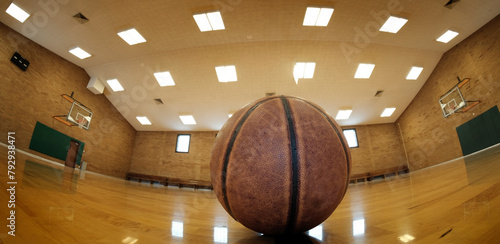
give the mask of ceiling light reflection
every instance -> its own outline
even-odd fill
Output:
[[[406,235],[399,236],[398,239],[403,242],[406,243],[415,239],[416,238],[408,234],[404,234]]]
[[[364,218],[362,219],[354,220],[353,223],[353,236],[357,236],[362,235],[365,233],[365,220]]]
[[[315,238],[319,240],[323,240],[323,227],[324,226],[320,225],[308,231],[308,235]]]
[[[227,243],[228,241],[228,231],[227,227],[214,227],[214,242],[219,243]]]
[[[172,236],[177,237],[183,238],[183,222],[173,221],[172,222],[172,228],[171,230]]]

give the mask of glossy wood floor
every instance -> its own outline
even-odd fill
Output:
[[[3,145],[0,149],[1,168],[0,173],[0,239],[5,243],[121,243],[125,244],[154,243],[290,243],[290,241],[260,235],[244,227],[229,217],[220,205],[212,191],[173,188],[127,181],[72,169],[34,159],[17,152],[15,209],[16,227],[15,238],[7,234],[9,198],[7,172],[7,150]],[[297,242],[312,243],[500,243],[500,146],[463,160],[458,160],[407,174],[365,183],[351,184],[343,201],[331,217],[318,227],[301,236],[293,237]]]

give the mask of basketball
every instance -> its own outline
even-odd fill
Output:
[[[232,115],[219,132],[213,145],[210,165],[211,179],[214,190],[220,203],[229,215],[246,227],[260,233],[271,235],[282,235],[302,233],[320,224],[330,216],[343,199],[349,183],[351,160],[349,148],[341,129],[330,115],[316,104],[297,97],[287,96],[273,96],[260,99],[245,106]]]

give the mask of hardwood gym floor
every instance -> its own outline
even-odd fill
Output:
[[[13,198],[7,189],[12,186],[7,176],[7,150],[3,145],[0,149],[1,166],[0,175],[0,227],[0,243],[72,243],[122,243],[126,244],[155,243],[288,243],[288,241],[260,235],[244,227],[229,217],[220,205],[212,191],[170,187],[127,181],[88,172],[81,173],[77,170],[35,159],[16,151],[15,186],[15,208],[8,208],[9,200]],[[343,201],[331,217],[321,225],[302,236],[293,237],[307,243],[500,243],[500,145],[496,147],[464,159],[457,160],[406,174],[364,183],[351,184]],[[7,234],[10,215],[9,210],[15,210],[15,237]]]

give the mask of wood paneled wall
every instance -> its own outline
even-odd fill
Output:
[[[124,177],[129,167],[132,149],[136,131],[120,114],[113,106],[104,95],[95,95],[86,88],[90,78],[85,70],[75,65],[33,42],[1,23],[0,24],[0,121],[0,141],[5,143],[7,139],[7,132],[12,131],[16,133],[16,147],[23,150],[45,157],[47,156],[28,149],[32,134],[37,121],[76,139],[85,142],[85,152],[82,159],[88,162],[87,170],[113,176]],[[66,115],[71,105],[71,103],[61,97],[61,94],[70,94],[74,91],[75,98],[90,108],[94,113],[89,131],[83,130],[76,127],[69,127],[53,119],[53,115]],[[31,63],[25,73],[9,61],[16,50]],[[50,158],[53,160],[65,164],[61,160]]]
[[[445,53],[420,91],[397,121],[401,128],[409,159],[410,169],[419,169],[457,158],[462,156],[460,144],[456,131],[457,127],[486,111],[496,105],[500,105],[500,15],[473,34]],[[480,104],[465,113],[457,113],[447,118],[443,117],[438,101],[443,94],[457,84],[457,75],[461,78],[471,78],[470,82],[461,88],[463,94],[466,100],[481,100]]]

